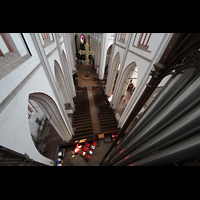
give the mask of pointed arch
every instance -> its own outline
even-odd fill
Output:
[[[109,68],[108,77],[106,88],[106,93],[108,96],[112,96],[110,95],[112,94],[114,85],[117,79],[116,76],[117,75],[120,62],[120,56],[119,51],[115,56],[112,63],[111,69],[110,70]]]
[[[129,64],[123,71],[120,77],[118,79],[120,80],[117,80],[117,84],[115,84],[119,87],[116,87],[113,94],[112,105],[114,109],[116,109],[120,100],[120,99],[123,94],[125,86],[126,87],[125,83],[128,77],[128,76],[132,70],[136,67],[136,63],[134,62],[133,62]]]
[[[61,68],[59,64],[55,59],[54,61],[54,65],[55,77],[57,89],[61,97],[62,101],[63,104],[68,103],[70,103],[68,95],[66,89],[66,85],[64,77],[64,75]]]
[[[107,48],[106,59],[106,64],[109,64],[110,60],[110,56],[112,51],[113,44],[112,44]]]
[[[68,141],[70,140],[72,136],[71,137],[70,131],[71,133],[72,129],[71,127],[68,127],[60,113],[56,104],[52,98],[48,95],[47,94],[38,92],[39,93],[33,93],[29,94],[29,99],[33,100],[34,101],[38,104],[40,108],[46,116],[52,125],[61,137],[63,140]]]

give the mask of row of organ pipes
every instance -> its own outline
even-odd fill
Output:
[[[137,166],[166,165],[175,161],[182,161],[190,159],[200,155],[200,72],[194,68],[187,68],[177,75],[172,75],[170,79],[143,114],[135,123],[128,132],[121,140],[119,144],[110,154],[107,159],[108,165],[117,166]]]

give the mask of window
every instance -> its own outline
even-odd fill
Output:
[[[42,45],[44,45],[44,48],[53,43],[53,40],[52,33],[40,33],[42,34],[38,34],[40,35],[40,40],[41,38]],[[61,37],[60,32],[59,35],[58,33],[59,37]]]
[[[147,50],[149,48],[148,43],[150,39],[152,33],[141,33],[140,39],[139,39],[137,47],[141,48],[139,49]]]
[[[119,41],[124,42],[125,42],[126,33],[118,33],[117,37]]]
[[[7,33],[0,33],[0,56],[4,56],[2,57],[6,58],[8,58],[4,55],[9,52],[16,53],[13,48],[6,34]]]
[[[43,40],[46,40],[44,39],[49,38],[47,33],[41,33]]]
[[[34,112],[32,108],[28,105],[28,117],[29,119],[31,115],[35,113]]]
[[[125,42],[126,33],[121,33],[120,40],[120,41]]]
[[[80,36],[80,40],[81,44],[84,44],[85,42],[85,38],[83,34]]]

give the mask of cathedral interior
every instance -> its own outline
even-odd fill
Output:
[[[200,166],[200,161],[200,49],[200,33],[195,33],[0,33],[0,102],[0,166],[7,166]]]

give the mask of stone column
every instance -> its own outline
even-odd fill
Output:
[[[116,32],[114,38],[113,43],[112,50],[109,63],[108,70],[108,74],[106,86],[106,92],[105,90],[106,95],[110,96],[112,91],[113,85],[111,80],[115,79],[115,76],[112,75],[114,74],[113,71],[115,70],[113,64],[114,48],[115,50],[116,38],[117,34]]]
[[[73,55],[71,43],[71,38],[70,33],[63,33],[63,39],[65,47],[66,52],[66,56],[69,61],[69,65],[71,69],[71,71],[76,70],[75,67],[75,62],[73,58]]]
[[[107,49],[106,51],[108,40],[108,33],[102,33],[101,49],[100,64],[99,75],[99,79],[103,79],[104,78],[104,74],[106,61],[106,57]]]
[[[42,45],[44,45],[44,41],[40,32],[39,35]]]
[[[70,74],[70,70],[68,66],[67,66],[65,61],[63,57],[63,52],[62,52],[60,43],[57,33],[54,33],[55,39],[57,44],[58,50],[59,55],[61,63],[65,78],[67,90],[67,93],[69,97],[71,106],[74,111],[74,107],[73,96],[74,98],[73,87],[75,85],[70,82],[73,81],[72,76],[72,74]]]
[[[117,79],[115,88],[113,94],[112,100],[111,102],[111,106],[113,103],[113,109],[117,109],[118,104],[120,99],[119,94],[121,94],[119,90],[120,86],[120,84],[124,84],[125,83],[121,83],[121,80],[122,74],[124,70],[124,66],[127,56],[129,48],[133,33],[129,33],[128,38],[126,44],[126,48],[124,52],[122,60],[120,64],[120,69],[119,74]]]
[[[62,127],[66,127],[65,134],[62,135],[62,138],[67,141],[69,141],[74,134],[72,127],[63,104],[62,103],[61,98],[58,93],[56,86],[55,80],[52,72],[47,58],[39,36],[40,33],[31,33],[32,38],[38,54],[47,77],[53,91],[57,101],[60,109],[59,109],[62,114],[65,121],[65,126]],[[61,132],[63,132],[62,130]]]

